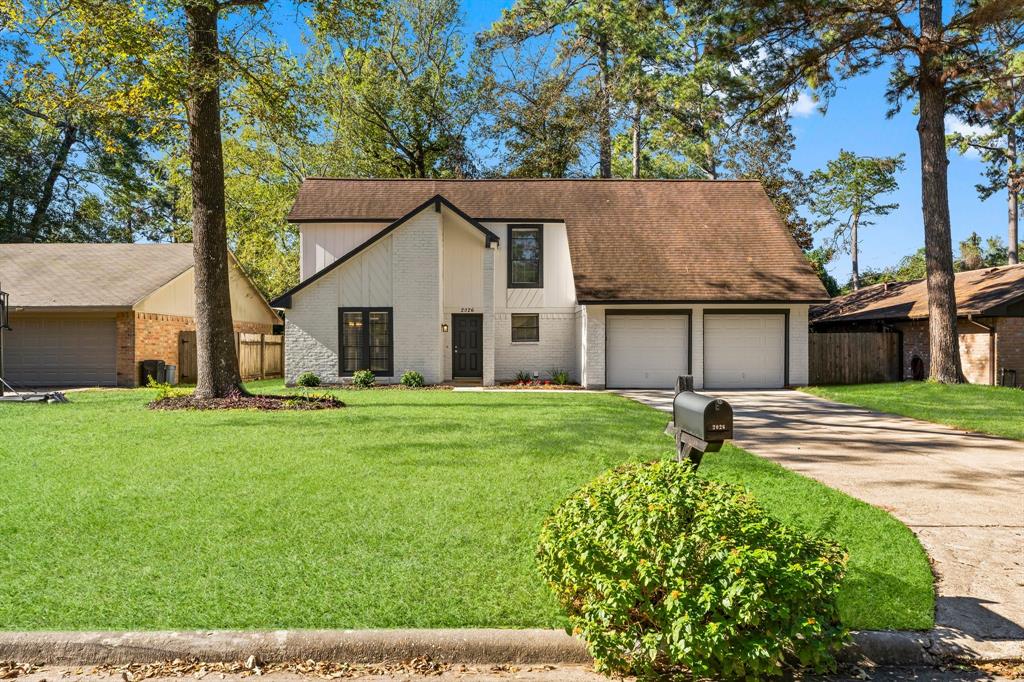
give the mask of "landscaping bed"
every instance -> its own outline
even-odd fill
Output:
[[[345,410],[207,410],[156,411],[147,409],[155,390],[76,392],[74,403],[57,410],[25,410],[19,405],[0,404],[5,434],[0,447],[0,628],[11,630],[562,627],[567,623],[540,576],[534,557],[541,525],[554,506],[600,473],[624,462],[671,457],[674,443],[663,434],[667,415],[609,393],[539,394],[433,391],[344,391]],[[700,475],[746,485],[765,508],[787,524],[836,539],[851,555],[838,602],[845,624],[854,628],[926,628],[932,625],[934,600],[928,561],[914,535],[889,514],[732,446],[705,458]],[[302,394],[267,380],[247,387],[258,394]]]
[[[150,408],[156,410],[215,410],[238,409],[271,410],[313,410],[334,409],[343,408],[346,404],[332,395],[238,395],[222,398],[201,399],[189,394],[160,398],[149,403]]]
[[[1024,389],[969,384],[949,385],[927,382],[909,382],[809,387],[802,390],[821,397],[874,410],[933,422],[960,429],[1024,441]]]
[[[505,389],[526,390],[576,390],[574,391],[584,390],[583,387],[577,384],[556,384],[549,381],[535,381],[533,382],[511,382],[498,384],[495,388]]]

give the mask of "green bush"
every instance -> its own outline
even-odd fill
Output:
[[[376,380],[375,376],[371,370],[365,369],[356,371],[352,376],[352,384],[359,388],[371,388],[376,384]]]
[[[301,373],[296,380],[297,385],[305,387],[318,387],[322,384],[320,377],[314,372],[307,371]]]
[[[565,385],[569,383],[569,374],[567,371],[560,369],[553,369],[548,372],[552,383],[556,385]]]
[[[149,376],[147,382],[147,387],[157,389],[155,401],[180,397],[188,395],[193,392],[189,389],[179,388],[170,384],[156,381],[153,376]]]
[[[524,383],[530,383],[532,380],[532,376],[530,372],[526,370],[518,370],[515,375],[515,382],[523,384]]]
[[[425,380],[422,374],[417,371],[411,370],[403,373],[399,382],[403,385],[410,388],[419,388],[425,386]]]
[[[738,679],[774,676],[797,666],[820,670],[833,666],[835,652],[848,637],[839,620],[836,599],[847,556],[834,542],[805,535],[772,519],[741,488],[701,478],[682,463],[662,461],[646,464],[629,464],[602,475],[562,503],[544,523],[538,549],[539,568],[567,612],[572,629],[583,637],[600,670],[645,680],[701,677]]]

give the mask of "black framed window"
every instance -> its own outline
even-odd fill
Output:
[[[539,342],[539,314],[511,314],[511,338],[512,342]]]
[[[378,376],[393,376],[393,308],[339,308],[340,376],[348,376],[359,370],[368,369]]]
[[[543,286],[543,230],[541,225],[509,225],[508,246],[508,288],[539,288]]]

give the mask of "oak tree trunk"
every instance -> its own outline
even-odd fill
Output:
[[[187,109],[193,210],[192,221],[195,268],[195,311],[197,358],[197,384],[195,395],[199,398],[226,397],[243,393],[237,361],[231,312],[219,95],[218,18],[216,4],[189,2],[185,4],[191,78]]]
[[[1009,170],[1007,187],[1008,191],[1008,265],[1019,264],[1018,249],[1019,230],[1018,232],[1019,210],[1018,206],[1019,190],[1018,180],[1015,175],[1016,171],[1017,147],[1016,132],[1011,123],[1007,138],[1008,166]]]
[[[959,354],[947,174],[948,161],[945,141],[944,122],[946,107],[941,58],[938,47],[942,32],[942,0],[919,0],[922,41],[918,79],[919,109],[918,131],[921,156],[922,196],[928,297],[930,378],[941,383],[960,383],[963,379]]]
[[[66,124],[62,128],[62,133],[59,145],[43,186],[41,194],[35,206],[25,239],[30,242],[39,240],[48,210],[52,202],[56,184],[66,165],[72,146],[76,143],[78,130],[77,126]]]

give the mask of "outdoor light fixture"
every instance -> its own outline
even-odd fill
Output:
[[[441,328],[443,333],[447,333],[449,329],[448,328],[448,324],[444,323],[442,323]]]

